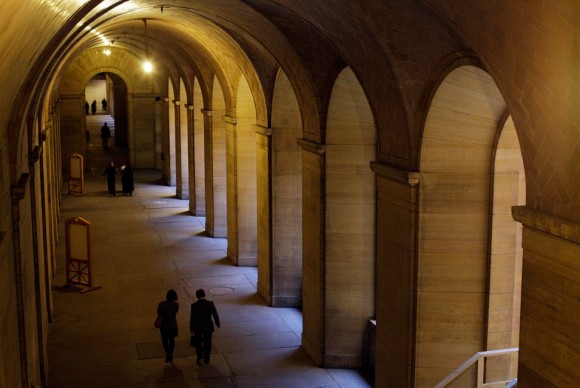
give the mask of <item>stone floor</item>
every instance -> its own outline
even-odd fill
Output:
[[[53,388],[138,387],[371,387],[357,370],[325,369],[316,367],[301,347],[302,315],[296,308],[268,308],[256,294],[257,268],[234,267],[226,257],[227,240],[208,238],[203,231],[204,219],[187,215],[188,202],[175,198],[175,188],[159,184],[160,173],[153,171],[136,171],[136,191],[133,196],[107,196],[105,177],[100,176],[108,158],[122,160],[123,155],[112,148],[106,155],[93,144],[91,162],[100,167],[94,175],[89,171],[85,180],[85,196],[63,195],[57,252],[57,274],[53,286],[53,321],[50,325],[48,352],[48,386]],[[102,288],[81,294],[81,287],[66,287],[64,221],[79,216],[91,222],[94,283]],[[200,366],[195,363],[194,349],[189,347],[188,314],[196,289],[202,286],[216,304],[223,326],[214,334],[214,348],[210,364]],[[178,315],[179,331],[173,365],[165,363],[158,330],[153,327],[158,302],[164,299],[166,290],[174,288],[179,296],[180,310]]]

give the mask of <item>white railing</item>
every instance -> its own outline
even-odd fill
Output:
[[[469,368],[474,364],[476,364],[476,383],[475,387],[480,388],[490,385],[495,385],[499,383],[509,383],[510,380],[500,382],[486,383],[484,378],[485,372],[485,359],[491,357],[506,355],[519,352],[519,348],[509,348],[507,349],[478,352],[438,384],[434,388],[442,388],[446,387],[465,372]]]

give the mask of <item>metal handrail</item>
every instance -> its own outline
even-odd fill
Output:
[[[504,355],[518,352],[520,348],[509,348],[507,349],[479,352],[470,358],[438,384],[434,388],[443,388],[445,387],[457,378],[471,366],[476,363],[477,383],[476,387],[483,387],[484,383],[484,361],[486,357],[491,357]]]

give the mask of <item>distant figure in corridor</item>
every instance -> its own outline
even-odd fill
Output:
[[[132,196],[132,192],[134,191],[134,170],[128,162],[127,164],[121,167],[121,175],[122,191],[124,195]]]
[[[108,192],[110,196],[115,196],[116,194],[116,187],[115,189],[116,178],[115,176],[117,172],[116,168],[114,166],[114,162],[110,160],[109,164],[104,171],[102,175],[106,176],[108,187]]]
[[[91,110],[93,115],[95,115],[97,110],[97,104],[96,100],[93,100],[92,104],[91,102]]]
[[[195,343],[197,359],[197,363],[200,364],[202,360],[205,364],[209,363],[212,345],[212,337],[214,330],[214,320],[216,326],[220,328],[220,320],[214,303],[205,299],[205,291],[199,288],[196,292],[197,301],[191,305],[190,328],[191,334],[195,336]]]
[[[108,143],[109,139],[111,136],[110,129],[107,124],[106,121],[103,126],[101,128],[101,133],[100,137],[102,138],[103,149],[106,150],[108,150]]]
[[[89,114],[89,110],[90,106],[89,106],[88,102],[85,102],[84,107],[85,105],[85,112],[87,116]]]
[[[104,97],[101,103],[102,103],[102,111],[104,111],[104,113],[107,109],[107,102],[105,98]]]
[[[175,345],[175,339],[178,335],[178,328],[176,316],[179,309],[179,304],[177,303],[178,297],[176,291],[170,288],[166,295],[166,300],[159,303],[157,310],[157,313],[161,318],[160,332],[162,344],[166,355],[165,361],[169,363],[173,363],[173,353]]]

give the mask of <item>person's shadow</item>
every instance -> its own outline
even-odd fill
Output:
[[[163,369],[163,374],[158,378],[156,383],[158,387],[166,387],[170,386],[173,388],[188,388],[189,386],[184,379],[183,371],[174,364],[170,364]]]

